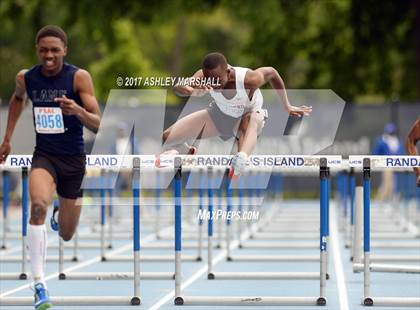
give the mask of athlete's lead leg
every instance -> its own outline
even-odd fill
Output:
[[[29,251],[32,274],[33,282],[34,280],[33,288],[35,292],[35,304],[36,308],[45,307],[45,309],[51,306],[49,299],[46,282],[44,278],[44,273],[46,261],[47,249],[47,233],[45,223],[45,219],[48,207],[52,199],[53,192],[55,191],[55,183],[54,179],[49,172],[41,168],[35,168],[30,171],[29,183],[31,202],[31,214],[29,224],[29,229],[27,246]]]
[[[257,111],[245,113],[242,119],[238,131],[238,152],[232,160],[232,169],[229,176],[238,176],[242,173],[245,168],[248,157],[252,152],[257,142],[258,133],[262,128],[264,124],[264,115]]]

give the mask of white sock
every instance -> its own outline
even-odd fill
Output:
[[[29,224],[28,236],[27,241],[27,246],[29,251],[31,267],[32,271],[32,276],[34,283],[43,283],[46,289],[47,288],[44,276],[44,271],[46,262],[47,246],[47,233],[45,224],[41,225],[33,225]]]
[[[248,158],[248,157],[247,153],[240,151],[242,152],[238,152],[237,155],[242,158],[246,161]]]

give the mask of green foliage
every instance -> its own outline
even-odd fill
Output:
[[[99,44],[98,48],[100,57],[97,61],[93,62],[89,68],[96,86],[96,90],[99,98],[106,98],[110,89],[117,88],[116,81],[117,77],[135,77],[147,74],[157,75],[153,71],[150,62],[142,55],[141,40],[136,34],[135,29],[135,25],[129,20],[120,19],[113,22],[113,31],[115,35],[115,43],[112,47],[105,44]]]
[[[189,76],[199,69],[203,56],[212,51],[222,51],[233,65],[249,67],[272,66],[277,69],[289,88],[330,88],[347,100],[418,100],[420,96],[420,74],[418,66],[420,62],[420,35],[413,25],[416,17],[416,1],[381,1],[380,5],[375,0],[265,0],[261,2],[233,0],[218,1],[214,0],[110,1],[2,0],[0,4],[0,19],[2,23],[0,34],[0,98],[6,101],[14,90],[14,77],[19,70],[36,64],[34,37],[39,28],[46,24],[58,24],[67,31],[69,38],[69,54],[66,61],[89,70],[93,76],[97,97],[104,103],[111,88],[116,88],[116,77],[121,76]],[[181,100],[169,91],[168,100],[171,104]]]

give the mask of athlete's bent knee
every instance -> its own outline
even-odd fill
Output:
[[[74,234],[74,232],[64,231],[60,231],[59,234],[61,238],[65,241],[70,241],[72,238]]]
[[[46,201],[41,199],[33,199],[31,205],[31,214],[30,223],[40,225],[44,223],[47,212],[48,205]]]

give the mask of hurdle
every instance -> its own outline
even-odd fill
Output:
[[[4,170],[3,172],[2,170],[3,186],[3,195],[2,199],[3,205],[2,214],[3,222],[2,243],[0,248],[3,250],[7,248],[6,239],[7,241],[8,232],[9,228],[8,215],[9,202],[10,182],[10,175],[8,171]]]
[[[105,274],[101,273],[65,273],[60,269],[59,280],[72,279],[105,280],[133,280],[133,295],[129,296],[56,296],[51,297],[51,301],[57,305],[140,305],[141,301],[140,294],[140,276],[144,279],[151,278],[156,279],[158,278],[173,279],[173,273],[157,273],[149,274],[140,272],[140,194],[140,175],[141,157],[125,156],[108,156],[104,155],[103,157],[113,157],[118,163],[120,169],[132,169],[133,177],[133,229],[134,233],[133,244],[134,258],[133,262],[134,266],[134,273],[109,273]],[[7,167],[13,167],[12,162],[23,162],[18,159],[23,159],[24,164],[22,170],[23,181],[25,185],[24,188],[27,189],[27,172],[30,165],[30,156],[17,156],[9,155],[5,165]],[[3,306],[16,306],[33,305],[33,297],[0,297],[0,304]],[[28,198],[26,193],[24,192],[22,199],[24,201],[23,205],[27,208]],[[23,239],[26,239],[26,221],[23,226]],[[26,271],[26,259],[22,259],[23,266],[22,270]],[[96,158],[101,155],[90,155],[91,158]],[[148,156],[144,161],[151,161]],[[59,264],[63,267],[63,261]],[[110,169],[116,167],[106,167]],[[63,256],[61,252],[61,258],[65,257]],[[26,250],[23,254],[26,255]],[[25,278],[27,276],[25,271]]]
[[[380,168],[384,169],[395,168],[404,168],[420,166],[420,156],[373,156],[369,157],[355,156],[350,156],[349,160],[349,164],[354,167],[358,167],[362,166],[363,170],[363,231],[364,235],[363,250],[364,251],[363,264],[356,264],[356,269],[364,272],[364,293],[362,301],[362,305],[369,306],[411,306],[420,307],[420,298],[416,297],[377,297],[371,296],[370,289],[370,272],[407,272],[420,273],[420,268],[413,270],[406,266],[371,264],[370,259],[370,191],[371,172],[372,168]]]
[[[328,178],[327,166],[331,163],[341,165],[341,157],[330,159],[323,157],[311,158],[303,155],[301,160],[306,161],[307,165],[315,165],[319,167],[320,179],[320,189],[321,193],[320,202],[320,216],[321,220],[320,235],[320,270],[319,274],[320,284],[320,295],[316,297],[305,297],[301,296],[291,297],[263,297],[259,296],[255,297],[239,296],[186,296],[182,294],[181,287],[181,274],[182,226],[181,222],[182,206],[181,204],[182,170],[194,160],[184,160],[180,157],[176,157],[174,161],[175,173],[175,188],[174,192],[175,198],[175,230],[176,234],[175,243],[176,258],[175,265],[175,297],[174,301],[175,305],[254,305],[258,306],[265,305],[303,305],[310,306],[317,305],[322,306],[326,305],[327,300],[325,294],[327,268],[326,261],[326,251],[327,245],[326,241],[327,229],[327,219],[328,195],[329,193],[327,180]],[[229,185],[227,188],[228,207],[230,205],[229,198],[231,191]],[[210,211],[212,211],[212,201],[209,200]],[[255,162],[251,156],[250,161],[250,165]],[[212,191],[209,191],[209,198],[212,197]],[[210,236],[212,234],[211,227],[209,227]],[[279,156],[278,159],[285,158]]]

